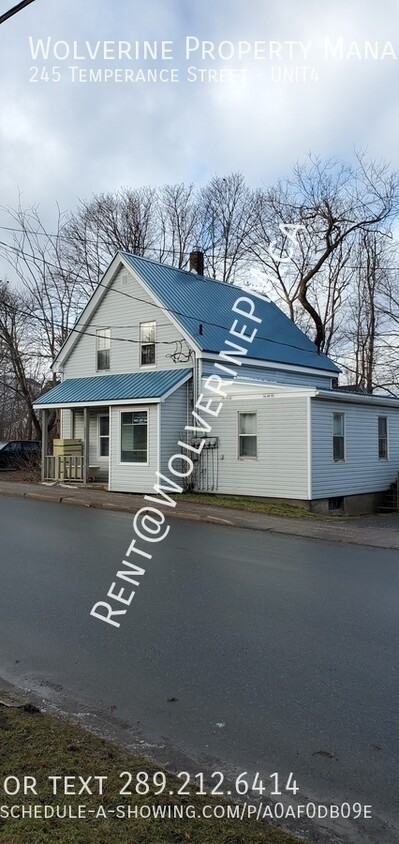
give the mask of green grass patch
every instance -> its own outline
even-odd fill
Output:
[[[225,496],[217,494],[199,493],[184,493],[182,500],[189,503],[218,506],[222,508],[226,508],[261,513],[269,515],[311,520],[324,520],[327,518],[337,518],[337,516],[331,517],[312,513],[304,508],[289,504],[270,501],[266,499],[262,500],[248,497],[229,496]]]
[[[70,805],[76,809],[79,804],[96,811],[101,804],[105,807],[151,804],[161,806],[191,804],[200,813],[203,805],[220,804],[223,798],[194,796],[194,784],[190,797],[177,796],[176,791],[183,783],[168,774],[165,793],[153,797],[153,786],[149,796],[122,796],[118,793],[127,780],[119,777],[120,772],[130,771],[135,779],[137,771],[146,771],[150,777],[161,768],[149,760],[131,754],[115,745],[61,719],[43,714],[32,714],[20,709],[11,709],[0,706],[0,760],[1,794],[0,805]],[[300,841],[263,821],[192,818],[186,819],[119,819],[115,816],[96,819],[92,816],[87,819],[0,819],[0,841],[6,844],[186,844],[295,844]],[[76,796],[52,795],[49,777],[54,775],[82,777],[108,776],[104,786],[104,796],[92,795]],[[36,776],[38,796],[6,796],[3,791],[3,780],[11,774],[22,780],[24,776]]]

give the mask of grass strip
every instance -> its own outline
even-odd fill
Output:
[[[118,775],[126,770],[133,774],[133,784],[138,770],[147,772],[150,778],[161,768],[152,761],[135,755],[63,719],[45,714],[0,706],[0,807],[15,805],[71,805],[73,814],[79,804],[96,811],[101,804],[105,808],[130,805],[178,806],[190,804],[200,814],[204,805],[224,804],[222,797],[203,797],[194,795],[195,785],[191,785],[189,798],[176,795],[183,782],[168,774],[164,793],[154,797],[154,785],[148,795],[121,796],[119,791],[127,781]],[[298,844],[299,840],[264,821],[209,818],[118,818],[114,815],[105,819],[93,815],[86,819],[22,819],[0,818],[0,841],[6,844],[188,844],[287,844]],[[55,775],[76,777],[76,791],[80,788],[78,777],[104,776],[108,778],[104,785],[104,796],[86,794],[79,796],[64,796],[63,791],[56,796],[52,795],[52,783],[47,778]],[[3,790],[4,779],[12,774],[22,782],[24,776],[36,776],[38,794],[7,796]]]

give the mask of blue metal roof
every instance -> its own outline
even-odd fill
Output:
[[[238,314],[232,314],[231,308],[240,294],[251,297],[251,293],[236,286],[201,276],[125,252],[120,252],[124,259],[143,280],[203,352],[220,353],[227,339],[234,340],[240,345],[240,340],[228,334],[235,316],[239,319],[239,326],[243,324]],[[262,319],[262,324],[252,323],[253,327],[258,327],[258,334],[248,349],[248,356],[264,361],[316,368],[338,373],[339,369],[327,356],[318,353],[315,345],[275,304],[257,295],[253,297],[256,315]]]
[[[71,404],[125,400],[161,398],[191,374],[191,370],[185,369],[144,372],[116,375],[102,375],[91,377],[67,379],[63,382],[41,396],[34,402],[34,406],[47,405],[53,405],[57,406]]]

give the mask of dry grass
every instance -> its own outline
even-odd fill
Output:
[[[304,508],[286,503],[269,501],[268,499],[262,499],[247,497],[202,493],[190,493],[184,493],[183,501],[189,503],[218,506],[222,508],[236,509],[251,512],[261,513],[268,515],[311,520],[324,520],[327,518],[337,518],[337,516],[332,517],[312,513]]]
[[[8,797],[1,792],[0,805],[39,803],[49,805],[70,804],[76,809],[77,804],[85,804],[88,809],[97,809],[100,803],[107,807],[130,804],[181,805],[184,800],[200,812],[203,804],[220,803],[222,798],[169,796],[170,789],[175,793],[181,782],[168,775],[165,795],[149,798],[138,795],[132,797],[120,796],[121,780],[118,775],[123,771],[135,772],[142,770],[151,774],[160,769],[153,762],[130,754],[114,745],[62,720],[43,714],[31,714],[21,709],[10,709],[0,706],[0,786],[6,776],[12,774],[19,777],[29,775],[36,776],[38,796]],[[68,820],[0,819],[0,841],[6,844],[185,844],[298,844],[298,840],[263,822],[196,818],[192,819],[118,819],[114,816],[96,819],[92,816],[89,820]],[[85,777],[99,775],[108,777],[105,796],[52,796],[48,777],[55,775]]]

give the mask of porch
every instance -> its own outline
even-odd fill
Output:
[[[43,467],[42,480],[45,482],[57,481],[64,482],[81,483],[97,483],[100,466],[89,466],[86,479],[85,476],[85,465],[84,456],[66,455],[46,455],[43,462]]]
[[[133,373],[121,375],[107,375],[77,379],[67,379],[36,400],[35,407],[42,415],[42,482],[87,485],[105,484],[110,491],[145,493],[152,491],[157,471],[167,470],[168,461],[178,442],[187,419],[188,397],[187,384],[192,376],[191,368],[183,369]],[[61,415],[61,428],[62,452],[49,448],[48,423],[50,410],[58,410]]]
[[[70,409],[62,409],[60,422],[61,434],[61,439],[54,440],[51,454],[48,439],[48,410],[42,410],[42,482],[73,484],[107,486],[109,473],[109,408],[91,408],[86,407],[78,410]]]

